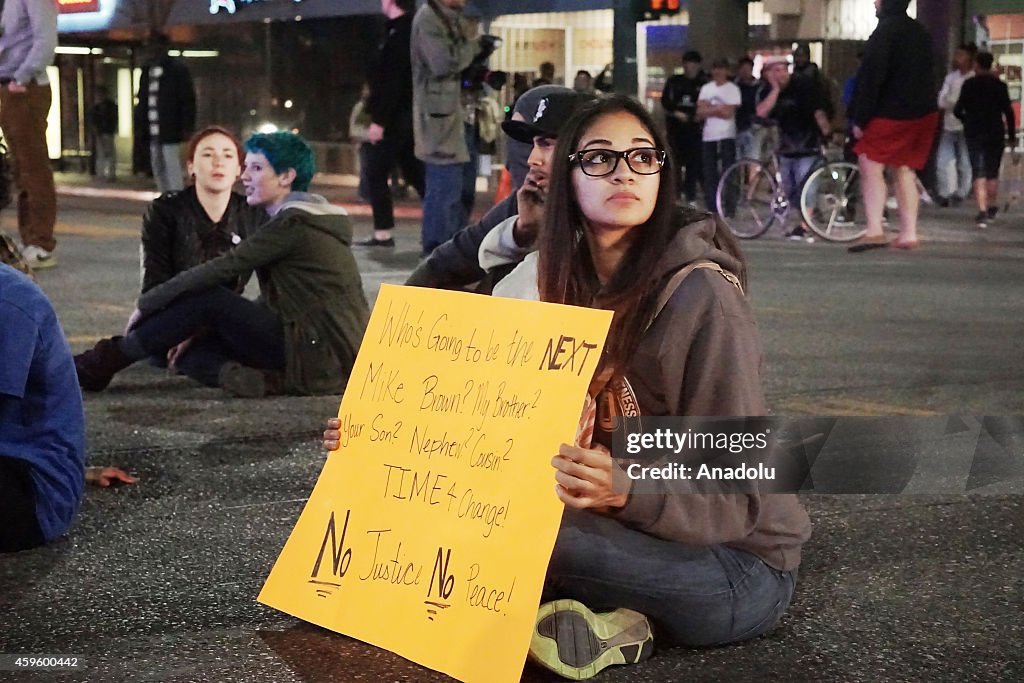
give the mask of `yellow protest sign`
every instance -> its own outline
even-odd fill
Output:
[[[317,483],[260,594],[259,601],[300,618],[371,643],[467,682],[517,681],[522,673],[547,564],[563,508],[554,491],[554,471],[550,462],[560,443],[573,441],[585,392],[601,354],[611,312],[451,292],[383,285],[338,413],[342,423],[341,449],[329,455]]]

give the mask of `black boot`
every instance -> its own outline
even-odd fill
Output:
[[[100,340],[92,349],[74,357],[75,364],[79,382],[82,389],[86,391],[100,391],[106,388],[116,373],[135,362],[121,350],[117,342],[121,337]]]

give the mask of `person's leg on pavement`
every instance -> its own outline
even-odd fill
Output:
[[[421,200],[425,195],[425,172],[424,163],[415,156],[413,140],[411,135],[406,138],[402,138],[396,141],[398,164],[405,182],[414,188]]]
[[[910,245],[918,242],[917,231],[920,197],[917,186],[918,182],[915,170],[907,166],[900,166],[893,169],[895,191],[899,210],[901,227],[897,240],[898,244]]]
[[[448,240],[452,233],[452,223],[459,214],[459,206],[461,202],[461,188],[463,171],[462,164],[446,164],[426,163],[426,195],[423,202],[422,241],[423,255],[428,255],[438,246]]]
[[[142,319],[127,336],[100,340],[93,349],[74,357],[82,389],[97,392],[106,387],[116,373],[142,358],[158,356],[202,330],[219,341],[232,359],[246,366],[263,370],[282,370],[285,362],[283,329],[280,320],[268,308],[222,286],[180,297],[167,307]]]
[[[984,142],[974,139],[967,139],[971,166],[975,199],[978,210],[975,221],[978,228],[983,229],[987,227],[988,219],[988,200],[986,170],[986,155]]]
[[[103,177],[110,182],[116,179],[116,146],[114,134],[104,134],[99,136],[99,147],[102,151],[103,158],[102,169]]]
[[[753,128],[748,128],[747,130],[738,132],[735,141],[736,152],[735,156],[737,159],[756,158],[754,151],[754,135]]]
[[[14,552],[40,546],[45,543],[37,518],[35,498],[35,488],[32,482],[29,463],[20,459],[0,455],[0,520],[4,520],[0,527],[0,552]]]
[[[450,236],[469,223],[470,218],[475,203],[476,187],[476,180],[478,173],[479,158],[477,126],[465,125],[465,138],[470,160],[462,165],[461,195],[459,212],[451,227]]]
[[[1002,139],[989,143],[985,156],[985,165],[986,191],[988,203],[987,216],[990,220],[995,219],[998,211],[998,197],[999,181],[998,181],[1004,148]]]
[[[162,151],[164,159],[164,166],[168,191],[181,191],[184,187],[184,179],[181,161],[181,143],[168,143],[162,145]]]
[[[150,160],[154,181],[160,194],[167,192],[168,181],[165,169],[165,160],[163,156],[163,145],[153,138],[150,142]]]
[[[884,237],[882,222],[887,194],[887,186],[884,173],[885,168],[883,164],[871,160],[864,154],[860,154],[858,160],[858,164],[862,179],[861,184],[867,226],[866,237]]]
[[[737,151],[735,139],[722,140],[719,150],[719,162],[717,178],[715,182],[716,190],[722,174],[730,166],[737,161]],[[731,213],[735,213],[736,196],[726,196],[726,209]]]
[[[3,130],[12,158],[12,179],[18,190],[18,227],[26,258],[34,268],[41,268],[56,265],[56,259],[51,253],[57,244],[54,235],[57,205],[53,175],[46,144],[47,115],[51,104],[50,84],[40,85],[34,82],[27,84],[25,93],[12,93],[6,88],[0,88],[0,126]]]
[[[713,213],[717,213],[716,198],[719,162],[719,142],[702,142],[701,156],[702,166],[702,177],[706,208]]]
[[[972,184],[972,175],[970,158],[965,135],[962,131],[955,133],[954,143],[957,162],[956,163],[957,176],[958,180],[957,187],[957,191],[953,201],[957,202],[966,199],[970,193]]]
[[[688,202],[695,202],[702,179],[702,144],[700,132],[698,128],[696,132],[684,132],[681,137],[682,151],[681,163],[685,169],[685,175],[683,183],[683,189],[685,197]]]
[[[956,142],[957,132],[943,130],[936,153],[936,184],[938,191],[940,205],[947,207],[955,194],[959,185],[957,147]]]
[[[373,216],[373,233],[372,238],[356,243],[361,246],[382,247],[395,246],[391,231],[394,226],[393,201],[388,182],[391,171],[395,164],[395,149],[393,141],[386,137],[374,144],[364,143],[363,147],[365,151],[363,173],[366,183],[366,188],[371,205]]]
[[[574,599],[594,611],[625,609],[637,611],[652,621],[658,642],[671,645],[708,646],[725,644],[760,636],[776,624],[791,601],[795,586],[795,574],[774,569],[752,554],[722,546],[697,547],[662,540],[627,527],[610,517],[566,508],[549,563],[542,601]]]
[[[224,364],[232,360],[230,350],[217,338],[209,334],[204,334],[196,339],[175,361],[174,366],[178,373],[182,374],[208,387],[215,387],[219,386],[221,370]]]
[[[885,169],[884,165],[871,159],[862,152],[857,159],[861,178],[861,188],[866,224],[866,231],[863,237],[848,247],[848,251],[859,252],[887,245],[882,223],[887,195],[887,186],[884,173]]]

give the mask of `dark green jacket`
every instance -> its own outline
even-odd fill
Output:
[[[286,356],[285,391],[297,394],[334,394],[343,392],[366,327],[369,311],[357,265],[351,252],[352,227],[344,210],[330,204],[320,196],[297,192],[291,194],[276,215],[253,235],[221,256],[183,272],[141,296],[137,305],[143,314],[161,309],[181,295],[220,285],[228,285],[255,269],[260,284],[261,302],[274,312],[282,322]]]

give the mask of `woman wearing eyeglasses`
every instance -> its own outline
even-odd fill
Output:
[[[552,557],[531,648],[533,660],[570,679],[588,678],[610,664],[636,663],[651,654],[654,631],[661,645],[716,646],[762,635],[778,621],[792,599],[801,546],[810,536],[809,518],[793,494],[759,495],[754,485],[743,493],[695,494],[681,481],[646,482],[642,492],[611,459],[609,427],[612,416],[762,416],[766,410],[760,379],[761,347],[754,317],[741,289],[746,266],[733,238],[711,215],[675,206],[674,168],[664,140],[644,107],[628,98],[614,97],[596,102],[573,117],[559,133],[544,220],[536,252],[494,291],[499,294],[616,311],[603,358],[593,380],[576,445],[563,444],[553,459],[557,494],[566,507]]]

